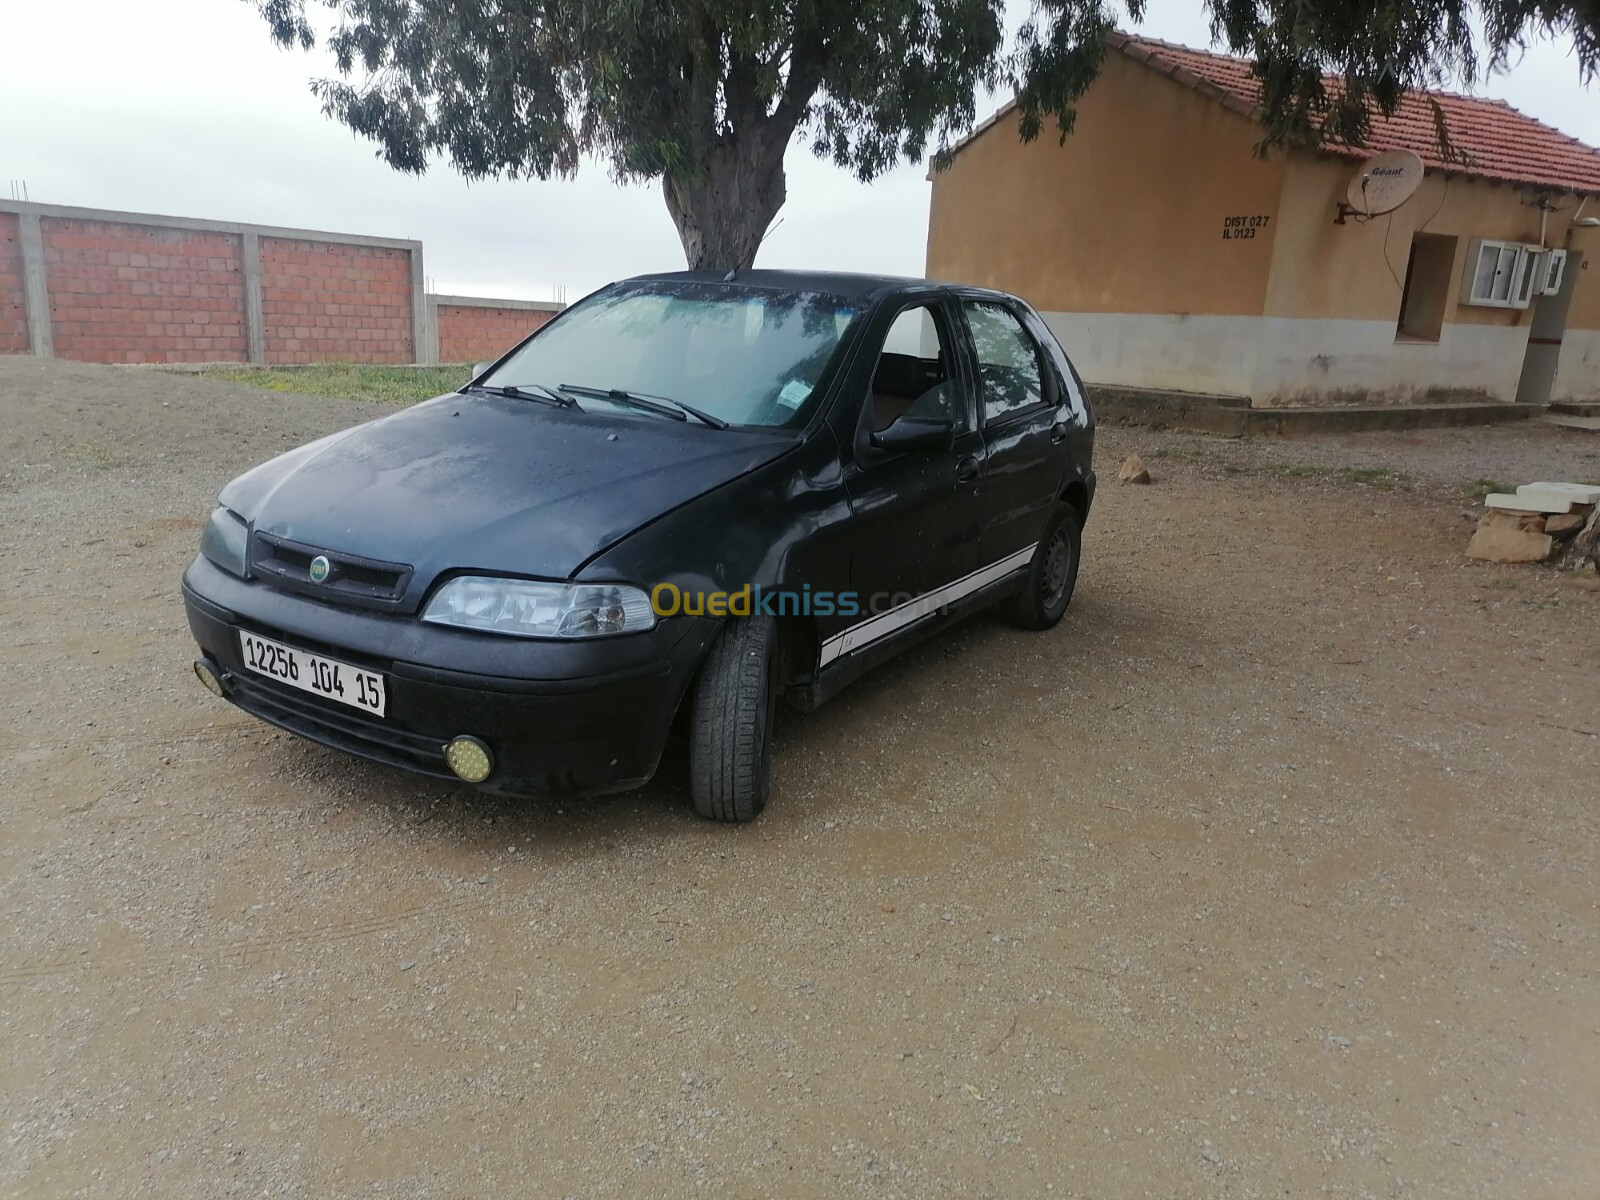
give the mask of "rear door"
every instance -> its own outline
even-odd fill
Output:
[[[1052,360],[1029,327],[1022,309],[997,298],[962,297],[958,303],[977,382],[979,419],[985,448],[986,465],[977,560],[982,567],[1012,559],[1024,564],[1037,542],[1061,488],[1067,462],[1065,443],[1071,431],[1072,414],[1065,406],[1067,392]]]

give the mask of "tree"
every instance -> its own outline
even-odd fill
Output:
[[[978,88],[1015,88],[1024,138],[1036,138],[1049,120],[1063,140],[1072,130],[1076,103],[1097,74],[1122,10],[1107,0],[1039,0],[1009,48],[1003,36],[1003,0],[451,0],[253,0],[282,45],[330,49],[339,75],[312,84],[327,113],[378,144],[382,158],[398,170],[419,174],[440,154],[467,178],[572,176],[586,155],[601,157],[620,182],[660,179],[691,268],[748,267],[786,195],[784,157],[796,139],[866,182],[901,160],[941,151],[972,124]],[[1537,34],[1571,36],[1586,80],[1600,57],[1595,0],[1447,0],[1207,0],[1218,40],[1257,61],[1266,123],[1263,151],[1284,143],[1363,142],[1372,109],[1392,112],[1406,88],[1475,80]],[[1127,0],[1127,16],[1139,20],[1144,0]],[[1473,14],[1482,13],[1485,34],[1474,31]]]

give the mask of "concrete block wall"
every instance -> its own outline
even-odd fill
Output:
[[[438,361],[469,363],[496,359],[557,314],[565,305],[551,302],[517,301],[430,294],[428,300],[431,324],[436,336]]]
[[[407,248],[263,237],[259,238],[260,292],[266,342],[265,360],[271,363],[308,363],[326,361],[370,363],[405,363],[421,361],[413,328],[414,319],[410,253]]]
[[[29,349],[19,218],[13,213],[0,212],[0,354],[28,353]]]
[[[100,362],[185,362],[246,361],[247,353],[239,238],[222,232],[134,225],[111,221],[42,217],[40,224],[54,352],[57,357]]]
[[[27,353],[103,362],[206,362],[299,363],[330,360],[383,363],[432,362],[435,348],[423,286],[422,248],[420,242],[0,200],[0,353]]]

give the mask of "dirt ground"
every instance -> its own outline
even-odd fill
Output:
[[[218,485],[271,453],[380,410],[142,371],[0,358],[0,1194],[23,1196],[622,1196],[1585,1197],[1600,1195],[1600,593],[1591,579],[1464,562],[1473,479],[1600,478],[1600,436],[1536,427],[1243,443],[1148,431],[1102,430],[1101,487],[1075,606],[1052,634],[1026,635],[979,617],[780,729],[772,806],[753,827],[718,828],[689,816],[674,766],[644,792],[576,805],[507,802],[366,765],[278,733],[209,696],[196,684],[176,583]],[[1135,448],[1153,465],[1154,487],[1117,486],[1115,468]]]

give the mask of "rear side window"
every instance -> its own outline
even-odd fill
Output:
[[[1032,336],[1010,310],[998,304],[980,301],[964,301],[962,307],[975,347],[985,425],[991,424],[1011,414],[1045,403],[1049,394],[1042,352]]]

